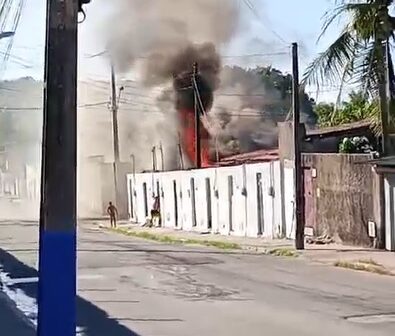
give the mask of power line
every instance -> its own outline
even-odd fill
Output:
[[[3,107],[5,108],[0,108],[0,110],[7,111],[28,111],[37,110],[41,110],[44,108],[40,107],[13,107],[7,108],[9,107]]]
[[[285,40],[282,36],[273,29],[266,25],[255,7],[256,6],[249,1],[251,0],[242,0],[244,3],[250,10],[262,25],[267,29],[274,35],[283,43],[287,45],[291,44]]]
[[[211,118],[212,116],[222,112],[226,112],[226,115],[236,117],[245,117],[264,118],[268,115],[264,111],[260,112],[252,113],[253,112],[241,113],[242,110],[232,109],[226,108],[222,106],[218,106],[210,110],[208,114]],[[167,113],[176,115],[177,111],[173,110],[169,110],[168,112],[160,110],[146,110],[139,108],[139,104],[124,104],[122,109],[120,109],[120,112],[126,112],[130,111],[139,113],[144,114],[159,114],[166,115]],[[107,113],[107,110],[103,109],[99,109],[97,106],[91,108],[94,109],[99,110]],[[152,105],[153,106],[157,107],[158,106]],[[281,115],[283,114],[278,114]]]
[[[40,111],[44,108],[42,107],[0,107],[0,114],[1,112],[14,111]],[[102,105],[106,105],[110,103],[108,101],[106,102],[90,103],[79,105],[78,108],[91,107],[96,107]]]
[[[278,52],[260,53],[247,54],[227,55],[220,55],[221,58],[246,58],[261,57],[276,56],[285,55],[289,55],[289,51],[276,51]],[[91,55],[86,55],[85,58],[89,58],[88,59],[104,55],[108,52],[104,51],[99,53]],[[148,59],[152,56],[137,55],[132,58],[136,59]]]

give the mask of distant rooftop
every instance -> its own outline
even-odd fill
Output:
[[[338,135],[342,133],[346,133],[351,131],[355,132],[356,131],[360,131],[369,129],[372,123],[368,120],[361,120],[363,121],[359,121],[332,127],[328,127],[315,129],[311,130],[307,130],[306,135],[307,137],[318,136],[333,136]]]
[[[395,156],[386,156],[388,157],[384,157],[377,159],[368,161],[370,162],[368,163],[376,164],[374,165],[385,167],[395,167]]]
[[[230,166],[242,164],[258,163],[265,162],[269,162],[274,161],[279,159],[279,149],[272,149],[270,150],[260,150],[231,156],[221,159],[220,162],[214,165],[221,166]]]

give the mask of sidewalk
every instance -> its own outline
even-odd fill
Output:
[[[318,245],[314,245],[306,244],[305,250],[296,252],[294,249],[294,241],[286,239],[276,239],[272,240],[261,238],[226,236],[215,234],[183,231],[166,228],[146,228],[124,221],[118,224],[119,232],[127,234],[127,231],[132,231],[131,236],[153,240],[160,242],[167,243],[177,242],[181,243],[211,246],[227,249],[231,249],[233,245],[237,249],[247,252],[257,253],[274,254],[271,252],[287,252],[279,254],[292,257],[298,256],[310,262],[315,263],[354,269],[361,268],[360,264],[368,269],[362,269],[383,274],[392,273],[395,275],[395,253],[369,248],[350,246],[346,246],[338,244]],[[94,221],[94,224],[104,228],[108,228],[108,221]],[[377,272],[374,268],[381,268]],[[386,272],[380,272],[382,268]]]

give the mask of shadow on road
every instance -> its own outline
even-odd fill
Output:
[[[77,324],[83,331],[84,335],[89,336],[105,336],[109,335],[116,336],[139,336],[138,334],[130,330],[122,325],[117,321],[109,317],[106,312],[101,309],[90,302],[80,297],[77,297]],[[0,249],[0,264],[4,272],[8,273],[11,279],[24,278],[34,278],[38,276],[38,271],[20,261],[7,251]],[[28,296],[35,299],[37,298],[37,283],[20,283],[16,284],[10,285],[8,287],[13,290],[20,289]],[[3,315],[1,315],[1,319],[3,320]],[[12,333],[8,334],[9,335],[15,335]],[[26,333],[22,335],[30,335]]]
[[[30,323],[27,320],[12,304],[8,298],[1,292],[1,283],[0,286],[0,309],[1,331],[1,335],[26,336],[35,336],[34,326]]]

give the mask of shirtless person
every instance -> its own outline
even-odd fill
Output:
[[[109,205],[107,209],[107,213],[109,214],[110,218],[110,222],[111,228],[116,228],[116,222],[118,215],[118,211],[116,207],[111,203],[113,202],[109,202]]]

